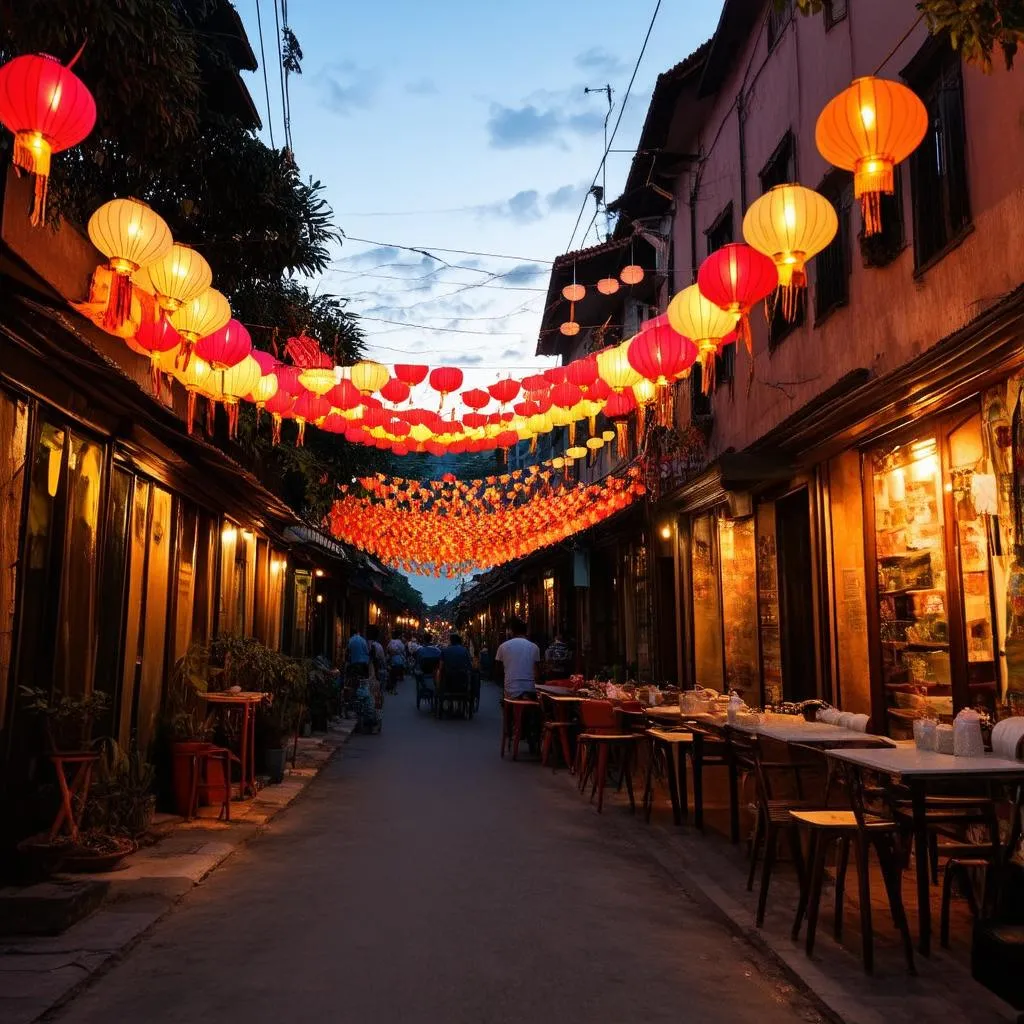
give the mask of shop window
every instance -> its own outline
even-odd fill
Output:
[[[729,202],[705,233],[707,249],[708,256],[726,245],[734,242],[734,215],[732,202]]]
[[[775,705],[783,700],[783,685],[779,620],[779,605],[776,530],[774,502],[767,502],[758,506],[756,519],[758,619],[762,679],[763,683],[763,702],[768,705]]]
[[[894,170],[894,194],[881,194],[880,204],[882,227],[880,231],[872,235],[865,235],[861,229],[859,239],[862,261],[866,267],[883,267],[894,261],[905,246],[904,208],[902,188],[902,166],[897,166]]]
[[[28,436],[28,403],[9,397],[0,391],[0,516],[5,528],[0,531],[0,729],[4,724],[7,701],[7,689],[13,654],[13,635],[18,577],[20,532],[25,479]]]
[[[208,641],[213,633],[216,606],[215,599],[217,552],[219,533],[217,521],[210,515],[200,512],[197,518],[192,630],[192,640],[203,642]]]
[[[795,140],[791,131],[787,131],[767,162],[759,173],[759,178],[763,194],[778,185],[791,183],[797,181]],[[801,297],[794,319],[790,320],[783,316],[781,302],[773,302],[769,319],[769,350],[774,350],[793,330],[803,325],[805,315],[803,301]]]
[[[910,158],[913,204],[916,266],[921,269],[956,240],[970,222],[961,62],[958,54],[946,45],[936,47],[929,44],[907,73],[909,81],[924,103],[928,114],[929,128],[922,143]]]
[[[123,745],[127,744],[132,735],[134,716],[135,696],[138,690],[141,667],[142,613],[145,589],[145,573],[148,527],[149,501],[152,485],[147,481],[136,478],[131,510],[128,563],[127,609],[125,631],[122,693],[119,711],[118,740]]]
[[[760,701],[761,693],[758,665],[758,616],[754,519],[749,517],[741,520],[718,519],[718,544],[720,556],[725,680],[727,690],[737,690],[750,704],[755,705]]]
[[[824,0],[824,18],[826,31],[829,31],[842,21],[846,19],[848,14],[848,0]]]
[[[198,511],[182,500],[179,504],[178,540],[176,547],[176,557],[174,605],[174,632],[171,657],[175,662],[185,654],[192,640],[192,629],[195,613],[196,568],[198,533]]]
[[[767,23],[767,38],[769,51],[776,45],[793,16],[793,0],[781,0],[781,2],[770,0]]]
[[[291,656],[302,657],[307,653],[312,585],[312,576],[306,569],[294,573],[293,602],[293,612]],[[375,603],[371,602],[369,610],[369,624],[374,625],[380,620],[379,609]]]
[[[851,264],[851,211],[854,199],[852,175],[844,171],[833,171],[825,180],[819,190],[833,205],[838,218],[838,229],[834,238],[814,260],[814,291],[816,320],[820,320],[835,309],[847,304],[849,299],[849,280]]]
[[[693,642],[695,683],[721,691],[724,679],[721,599],[715,531],[715,516],[706,515],[693,519],[691,528],[690,561],[692,590]]]

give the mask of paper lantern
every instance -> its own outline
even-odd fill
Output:
[[[187,359],[182,367],[175,373],[187,393],[187,428],[189,435],[193,432],[195,409],[197,395],[205,390],[213,373],[212,367],[199,357]]]
[[[462,386],[464,375],[462,370],[454,367],[439,367],[429,372],[429,383],[431,387],[440,394],[442,408],[446,396],[456,391]]]
[[[362,395],[369,395],[378,391],[387,384],[390,376],[386,367],[374,360],[363,360],[351,366],[351,379],[353,384]]]
[[[565,372],[564,379],[570,383],[580,388],[586,388],[593,384],[598,378],[598,369],[596,359],[590,355],[583,358],[574,360],[563,368]]]
[[[599,280],[596,285],[597,290],[602,294],[608,296],[615,294],[619,290],[620,284],[619,280],[615,277],[607,277]]]
[[[267,375],[275,372],[280,368],[281,364],[271,353],[254,348],[250,354],[255,361],[259,364],[262,374]]]
[[[229,437],[234,438],[237,434],[239,399],[248,398],[263,378],[259,363],[248,354],[239,361],[221,372],[220,388],[227,415],[228,431]]]
[[[362,397],[350,380],[344,379],[339,382],[326,395],[332,406],[343,411],[359,408],[363,401]]]
[[[696,362],[697,350],[694,343],[674,330],[665,314],[642,323],[640,332],[627,343],[627,358],[632,368],[648,381],[662,389]]]
[[[338,383],[337,375],[333,367],[313,367],[300,368],[298,380],[302,387],[316,396],[321,397],[331,391]]]
[[[394,367],[394,373],[396,378],[412,387],[418,386],[426,379],[428,372],[428,367],[425,365],[413,364],[396,364]]]
[[[81,142],[92,131],[96,118],[95,101],[82,81],[55,58],[44,54],[18,56],[0,66],[0,122],[14,134],[13,163],[16,168],[34,175],[34,196],[30,224],[38,227],[45,219],[49,174],[52,154],[65,150]]]
[[[93,213],[87,225],[88,234],[94,246],[106,256],[111,274],[110,293],[104,316],[103,325],[107,330],[116,331],[129,319],[131,310],[131,276],[142,267],[146,267],[164,257],[172,246],[171,232],[165,221],[147,205],[135,199],[127,198],[113,200],[104,204]]]
[[[796,184],[777,185],[760,197],[749,207],[743,221],[743,237],[753,248],[772,258],[777,267],[784,316],[791,321],[795,316],[801,294],[806,287],[806,262],[828,245],[838,231],[838,218],[831,202],[816,192]]]
[[[573,303],[581,300],[585,297],[586,291],[585,286],[574,282],[562,288],[562,296],[568,301]]]
[[[778,271],[772,259],[748,245],[732,242],[720,248],[705,259],[698,272],[697,283],[702,294],[713,303],[738,317],[737,334],[747,347],[748,353],[752,354],[752,340],[749,325],[749,313],[755,304],[771,295],[778,286]]]
[[[579,334],[581,328],[579,323],[573,320],[571,320],[561,324],[559,328],[560,332],[567,337],[573,337]]]
[[[519,393],[521,386],[519,382],[507,377],[506,379],[500,380],[489,386],[487,390],[491,397],[502,405],[506,405],[514,400]]]
[[[641,379],[640,375],[631,365],[628,358],[628,350],[629,340],[622,344],[605,349],[597,353],[598,372],[602,380],[615,392],[620,392],[630,387]]]
[[[169,322],[162,317],[155,321],[148,317],[142,317],[133,340],[137,349],[149,356],[151,364],[151,377],[154,394],[159,397],[161,393],[160,379],[162,367],[160,358],[163,354],[176,352],[181,342],[181,337]]]
[[[230,305],[225,297],[215,289],[209,288],[198,296],[181,306],[170,315],[170,322],[182,336],[182,355],[183,365],[187,367],[193,347],[200,338],[219,330],[227,324],[231,317]]]
[[[249,332],[238,320],[230,319],[227,324],[210,334],[201,337],[195,345],[195,353],[210,364],[216,370],[226,370],[242,362],[252,352],[252,344]]]
[[[212,284],[212,271],[204,257],[190,247],[174,243],[163,258],[136,272],[143,285],[150,284],[161,309],[171,312],[204,292]]]
[[[263,409],[268,401],[276,395],[279,389],[279,381],[276,373],[270,372],[261,375],[251,392],[251,398],[259,412]]]
[[[297,399],[282,387],[265,403],[265,409],[271,416],[271,422],[272,444],[276,445],[280,443],[281,433],[281,428],[283,417],[292,413]]]
[[[697,347],[699,360],[703,369],[703,393],[709,393],[714,385],[715,357],[735,328],[737,315],[723,309],[705,298],[696,284],[680,291],[670,302],[667,313],[668,321],[674,330],[692,340]]]
[[[568,447],[565,453],[566,457],[567,458],[575,461],[586,457],[588,449],[586,447],[573,445],[575,446]]]
[[[397,405],[408,399],[411,393],[410,385],[396,378],[391,378],[380,390],[381,397],[391,403]]]
[[[305,429],[307,422],[316,422],[327,416],[331,410],[331,405],[326,399],[309,391],[304,391],[295,401],[291,414],[297,423],[298,429],[296,440],[296,446],[304,446]]]
[[[908,157],[920,144],[928,128],[928,113],[923,103],[912,90],[898,82],[868,76],[854,79],[852,85],[831,100],[819,115],[815,133],[817,148],[824,158],[837,167],[853,172],[855,197],[860,201],[866,237],[881,231],[881,195],[894,193],[894,166]]]
[[[471,389],[462,393],[461,397],[464,404],[469,408],[475,410],[482,409],[490,403],[491,397],[488,392],[481,389]]]
[[[623,268],[619,275],[621,282],[629,286],[637,285],[643,281],[644,277],[644,272],[643,268],[635,264],[630,264]]]

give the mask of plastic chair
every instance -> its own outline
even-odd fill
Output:
[[[614,753],[621,757],[619,785],[625,782],[631,810],[635,812],[635,801],[632,783],[632,763],[637,740],[643,737],[642,733],[624,732],[619,722],[620,717],[610,701],[593,700],[580,702],[580,714],[583,730],[578,738],[578,751],[582,746],[584,753],[582,768],[581,790],[585,787],[592,771],[594,777],[591,792],[591,801],[596,793],[598,801],[597,808],[599,814],[603,809],[603,799],[610,757]]]
[[[516,698],[502,697],[502,720],[501,757],[504,757],[507,747],[511,748],[513,761],[517,760],[518,756],[519,745],[524,732],[524,724],[526,716],[540,713],[540,706],[536,700],[531,698]]]
[[[570,719],[560,716],[556,703],[546,694],[538,694],[541,717],[541,764],[546,765],[554,751],[559,750],[566,767],[572,772],[574,768],[571,752],[570,734],[576,725]],[[552,764],[553,771],[557,769],[557,764]]]

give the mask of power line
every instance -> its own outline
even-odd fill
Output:
[[[399,275],[382,275],[356,270],[349,270],[336,268],[328,271],[324,274],[346,274],[376,280],[384,280],[404,282],[415,282],[424,280],[435,275],[436,271],[429,274],[417,277],[406,277]],[[493,284],[487,282],[481,282],[475,287],[484,288],[490,288],[507,291],[526,291],[542,293],[546,293],[548,288],[535,288],[523,286]],[[449,281],[441,283],[462,284],[459,282]]]
[[[492,332],[486,331],[464,330],[449,328],[433,327],[429,325],[405,322],[396,320],[363,315],[352,312],[352,316],[362,320],[377,322],[405,327],[425,330],[433,332],[479,335],[493,337],[518,337],[522,336],[523,331],[509,332]],[[451,317],[447,319],[459,320],[459,317]]]
[[[489,258],[513,260],[521,262],[529,262],[551,266],[553,261],[513,255],[432,246],[428,247],[417,247],[366,239],[349,235],[342,230],[342,236],[351,241],[386,248],[390,248],[415,252],[433,258],[433,252],[438,252],[461,255],[466,255]],[[478,268],[464,267],[468,270],[477,270]]]
[[[263,75],[267,108],[267,124],[272,148],[276,148],[274,139],[268,75],[267,70],[260,7],[260,0],[255,0],[256,11],[261,57],[261,66]]]
[[[275,27],[278,57],[283,123],[284,121],[285,143],[286,147],[291,150],[288,122],[286,112],[287,107],[284,64],[278,6],[278,0],[273,0],[274,6]]]
[[[606,145],[599,165],[594,175],[590,188],[594,188],[600,175],[622,120],[627,102],[636,78],[657,18],[663,0],[657,0],[641,49],[624,95],[614,127]],[[591,194],[589,189],[580,209],[566,252],[571,250],[576,233],[586,208],[587,200]]]

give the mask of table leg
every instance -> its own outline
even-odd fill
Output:
[[[239,800],[245,800],[248,783],[249,766],[248,755],[248,739],[249,733],[248,728],[249,704],[244,704],[242,711],[241,731],[240,740],[240,773]]]
[[[738,774],[735,759],[730,751],[728,762],[728,774],[730,809],[730,842],[737,845],[740,840],[739,807],[739,797]]]
[[[703,831],[703,735],[699,732],[694,732],[692,759],[694,782],[694,824],[698,830]]]
[[[678,788],[678,767],[676,762],[677,752],[675,743],[664,744],[668,749],[669,756],[666,760],[668,771],[668,779],[669,791],[675,825],[679,826],[681,822]]]
[[[249,762],[249,791],[251,796],[255,797],[256,790],[255,785],[256,776],[255,769],[255,714],[256,706],[253,704],[247,704],[246,709],[248,720],[248,740]]]
[[[924,784],[919,780],[910,780],[914,836],[914,845],[919,924],[919,951],[926,956],[930,954],[931,918],[928,836]]]

